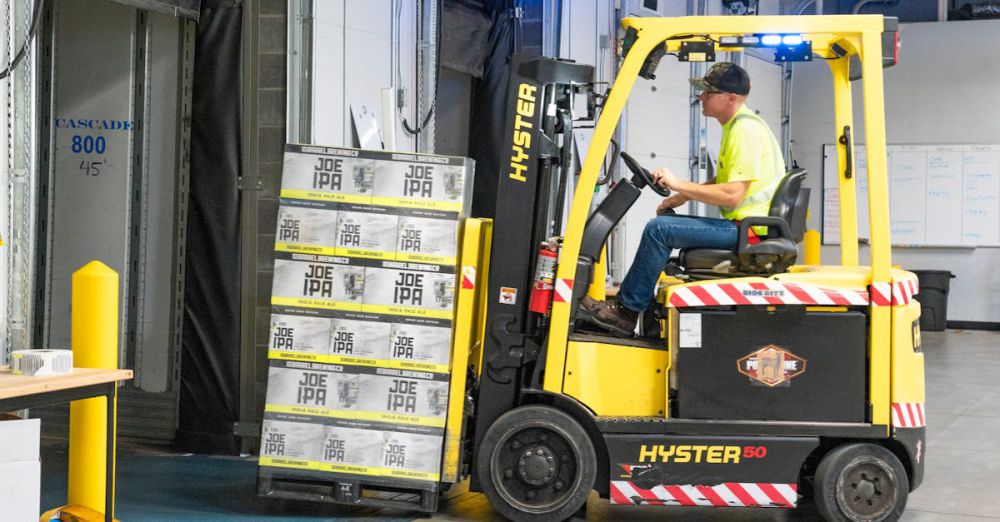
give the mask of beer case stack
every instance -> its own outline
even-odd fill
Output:
[[[302,479],[331,484],[330,495],[338,501],[372,503],[363,499],[366,486],[435,491],[440,477],[448,392],[460,217],[466,215],[471,199],[472,161],[466,158],[289,144],[285,151],[276,237],[269,348],[269,373],[260,452],[259,490],[262,495],[274,495],[284,479]]]

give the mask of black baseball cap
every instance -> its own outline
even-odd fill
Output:
[[[720,62],[713,65],[703,78],[693,78],[689,79],[690,83],[696,88],[708,92],[719,91],[742,95],[748,95],[750,91],[750,79],[746,71],[737,64],[729,62]]]

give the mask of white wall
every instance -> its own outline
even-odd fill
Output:
[[[313,143],[332,146],[352,146],[350,110],[351,104],[364,104],[373,109],[377,116],[381,113],[381,89],[392,86],[396,79],[396,72],[392,66],[392,20],[397,16],[391,0],[368,0],[363,2],[347,0],[314,0],[313,83]],[[399,17],[399,55],[402,84],[397,86],[406,88],[407,98],[404,114],[412,128],[419,123],[415,110],[415,95],[417,83],[415,66],[416,40],[416,0],[396,0],[401,7]],[[404,131],[400,119],[396,116],[396,150],[414,150],[415,144],[413,137]]]
[[[1000,23],[993,21],[971,21],[910,24],[901,25],[901,63],[885,71],[886,135],[888,144],[1000,144],[1000,108],[993,93],[1000,84],[1000,63],[995,56],[995,49],[1000,42]],[[956,249],[930,248],[893,248],[893,263],[908,269],[946,269],[958,275],[952,282],[947,320],[1000,322],[1000,248]],[[825,62],[795,64],[793,83],[792,136],[795,157],[810,173],[806,185],[812,188],[809,228],[821,230],[822,144],[834,142],[833,99],[829,69]],[[861,84],[854,81],[854,122],[858,143],[864,142]],[[823,264],[839,264],[839,246],[823,246],[821,255]],[[868,263],[871,255],[863,245],[860,251],[861,263]]]

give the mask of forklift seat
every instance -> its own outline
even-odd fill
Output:
[[[800,187],[807,175],[806,169],[797,168],[788,172],[779,184],[773,197],[768,216],[750,217],[739,222],[738,243],[736,250],[696,248],[681,250],[677,262],[669,264],[666,271],[669,275],[687,274],[691,279],[704,279],[753,275],[766,275],[784,272],[796,262],[798,252],[797,243],[803,241],[810,189]],[[761,241],[753,245],[748,244],[748,228],[752,226],[767,226],[767,234],[760,236]]]

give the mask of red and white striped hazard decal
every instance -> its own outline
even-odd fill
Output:
[[[918,428],[926,426],[925,407],[924,403],[892,403],[892,423],[894,427],[905,428]]]
[[[918,280],[915,278],[910,278],[886,283],[873,283],[871,286],[871,301],[874,306],[886,306],[905,305],[909,303],[913,300],[913,296],[918,293],[919,289]]]
[[[869,305],[869,297],[867,291],[839,288],[825,288],[810,284],[770,281],[758,282],[716,282],[672,287],[669,305],[673,307],[688,307],[734,305],[833,305],[848,306]]]
[[[573,280],[571,279],[555,279],[555,287],[554,302],[570,302],[572,298]]]
[[[611,504],[640,505],[709,506],[716,507],[782,507],[791,508],[797,506],[797,484],[761,483],[725,483],[712,486],[700,485],[658,485],[648,490],[639,487],[630,481],[610,481]]]
[[[462,274],[461,289],[475,289],[476,267],[468,265],[462,267]]]

